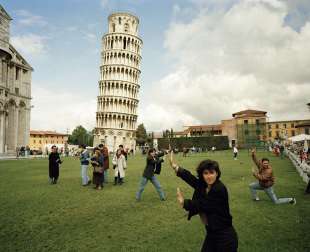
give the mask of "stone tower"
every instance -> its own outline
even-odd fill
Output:
[[[139,84],[142,40],[138,36],[138,31],[139,19],[131,14],[125,13],[113,13],[108,18],[108,33],[102,37],[102,46],[99,87],[99,95],[97,101],[96,126],[94,137],[94,146],[104,142],[110,151],[115,151],[121,143],[126,148],[134,150],[136,145],[135,134],[137,118],[138,96],[140,86]]]

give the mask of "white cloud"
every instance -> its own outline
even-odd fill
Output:
[[[25,56],[35,56],[46,53],[47,51],[47,47],[46,43],[47,37],[34,34],[31,33],[29,34],[17,36],[12,36],[10,40],[10,41],[13,45],[22,55],[25,54]]]
[[[18,17],[18,24],[25,26],[45,26],[48,24],[44,17],[37,15],[35,15],[30,12],[26,10],[17,10],[16,13]]]
[[[96,100],[92,97],[86,97],[82,94],[72,92],[57,90],[59,91],[51,90],[33,85],[32,92],[33,99],[32,102],[33,108],[31,112],[31,129],[36,130],[54,130],[62,132],[66,132],[67,128],[71,132],[76,126],[81,125],[90,131],[95,127],[96,113]]]
[[[209,123],[219,123],[221,119],[230,118],[232,113],[248,108],[266,110],[272,120],[285,119],[298,119],[310,117],[305,104],[309,102],[310,84],[310,72],[308,68],[310,64],[310,49],[309,45],[310,35],[310,23],[306,23],[301,29],[299,33],[284,24],[284,20],[287,14],[286,5],[280,1],[252,0],[246,0],[235,4],[225,11],[219,8],[202,8],[190,22],[173,21],[166,33],[165,46],[168,51],[170,58],[174,60],[176,70],[154,84],[151,101],[141,112],[141,120],[153,130],[159,130],[172,127],[181,128],[182,124]],[[178,8],[173,11],[181,12]],[[199,1],[200,8],[202,3]]]

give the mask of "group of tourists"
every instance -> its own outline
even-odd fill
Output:
[[[230,213],[228,192],[226,186],[220,181],[221,173],[218,162],[213,160],[208,159],[201,161],[196,169],[197,176],[193,175],[190,171],[178,165],[171,150],[160,151],[150,148],[147,153],[146,162],[142,175],[136,196],[136,201],[141,201],[142,194],[148,182],[152,183],[162,201],[166,200],[166,196],[157,177],[161,172],[161,166],[168,154],[169,163],[176,174],[179,177],[195,190],[191,199],[185,199],[181,190],[177,187],[177,199],[181,207],[188,212],[188,220],[195,215],[199,215],[202,222],[206,229],[206,236],[201,251],[216,251],[235,252],[238,248],[238,237],[232,223],[232,217]],[[83,144],[81,147],[82,151],[80,155],[82,184],[84,187],[91,183],[87,170],[90,163],[93,168],[93,176],[92,180],[96,190],[102,190],[104,182],[107,178],[109,166],[109,153],[107,147],[101,144],[94,148],[92,156]],[[263,158],[257,161],[256,150],[252,149],[251,153],[252,159],[256,167],[251,170],[257,181],[249,185],[251,196],[254,201],[259,201],[257,190],[263,190],[275,204],[281,204],[285,203],[296,204],[296,198],[277,198],[273,188],[275,178],[268,158]],[[114,172],[114,185],[123,184],[127,165],[127,155],[122,145],[120,145],[113,157],[112,161]],[[62,162],[55,146],[53,146],[49,159],[50,166],[49,167],[51,183],[56,185],[59,174],[59,165]],[[237,151],[233,149],[234,158],[237,158]]]
[[[92,181],[95,186],[94,188],[98,190],[103,190],[104,184],[108,182],[109,157],[109,152],[107,147],[103,144],[99,144],[98,147],[94,148],[92,156],[90,154],[85,145],[81,145],[82,151],[80,155],[81,167],[82,185],[86,186],[92,183],[88,175],[88,170],[90,163],[93,168],[93,177]],[[114,185],[122,185],[124,181],[125,174],[125,170],[127,167],[126,161],[127,159],[127,154],[124,149],[123,145],[119,145],[119,147],[113,157],[112,161],[114,172]]]

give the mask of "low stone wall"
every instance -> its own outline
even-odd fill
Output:
[[[302,178],[304,182],[308,183],[309,180],[308,173],[310,177],[310,166],[305,163],[306,162],[301,163],[300,160],[300,158],[294,153],[288,150],[286,150],[286,153],[290,160],[291,160],[297,171],[300,175]]]

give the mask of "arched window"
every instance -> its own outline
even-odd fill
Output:
[[[112,32],[115,32],[115,24],[113,22],[112,27]]]
[[[124,36],[123,43],[123,49],[126,49],[126,38]]]
[[[130,24],[126,23],[124,25],[124,31],[127,32],[129,31],[129,25]]]
[[[121,24],[121,17],[119,17],[119,18],[118,21],[119,19],[119,24]]]

